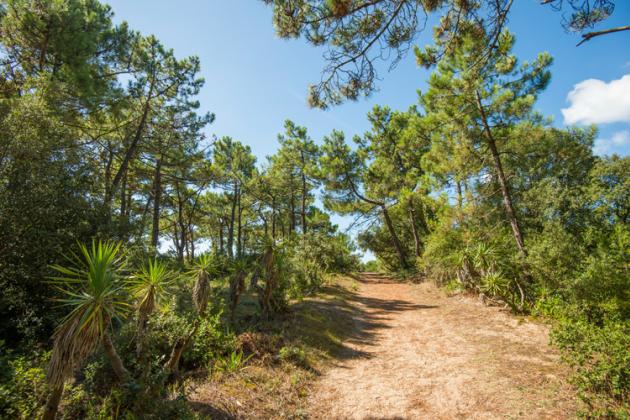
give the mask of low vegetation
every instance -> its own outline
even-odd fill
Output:
[[[203,84],[198,57],[179,58],[156,38],[133,31],[126,23],[114,24],[111,8],[98,0],[0,0],[0,414],[13,418],[159,418],[303,416],[309,384],[346,339],[351,320],[329,314],[321,300],[339,305],[357,285],[345,277],[346,289],[334,288],[330,278],[359,270],[386,271],[406,279],[431,280],[453,292],[476,293],[488,304],[504,306],[514,313],[539,315],[553,324],[552,339],[574,371],[573,381],[585,405],[584,416],[626,418],[630,413],[630,157],[593,155],[596,127],[558,129],[535,109],[537,99],[550,82],[552,57],[545,53],[523,63],[512,53],[516,37],[505,27],[510,2],[489,21],[481,19],[485,2],[376,1],[353,9],[350,1],[298,1],[300,14],[281,1],[273,1],[277,29],[286,37],[306,34],[315,45],[333,41],[333,64],[375,34],[384,35],[383,23],[407,17],[381,44],[381,57],[387,49],[406,52],[415,32],[419,4],[429,13],[447,10],[431,47],[414,50],[419,64],[433,71],[416,105],[404,111],[376,105],[367,116],[371,129],[351,142],[337,129],[318,142],[303,127],[287,119],[274,154],[259,162],[248,146],[230,137],[208,139],[205,133],[215,115],[200,113],[197,97]],[[375,76],[369,59],[357,74],[335,67],[327,73],[344,75],[311,89],[312,105],[326,107],[373,91]],[[355,217],[359,246],[374,253],[376,260],[362,266],[353,239],[331,222],[331,213]],[[586,15],[572,2],[577,17],[599,21],[612,12],[603,6]],[[323,16],[334,40],[324,36],[303,17]]]

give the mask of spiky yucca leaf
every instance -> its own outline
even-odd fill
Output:
[[[499,272],[491,272],[482,277],[480,289],[485,293],[491,296],[498,297],[505,297],[509,290],[510,281],[506,278]]]
[[[129,309],[124,294],[124,283],[119,275],[124,266],[124,256],[120,251],[120,243],[93,241],[91,248],[79,243],[80,253],[70,255],[71,267],[56,266],[51,267],[62,275],[51,279],[51,283],[64,297],[56,300],[63,306],[71,308],[70,312],[62,321],[54,333],[54,344],[47,375],[47,379],[52,386],[60,386],[66,378],[97,346],[110,326],[111,320],[120,316]]]
[[[197,262],[194,264],[192,272],[195,282],[193,288],[193,301],[197,312],[201,315],[205,313],[208,303],[211,289],[209,277],[214,268],[214,260],[210,254],[204,254],[198,258]]]
[[[173,283],[176,278],[176,274],[167,268],[166,264],[156,259],[148,260],[147,264],[142,267],[140,271],[131,277],[129,281],[130,289],[133,295],[137,300],[137,308],[139,321],[147,319],[154,311],[158,302],[168,294],[168,288]]]

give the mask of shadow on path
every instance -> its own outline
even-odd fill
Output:
[[[326,352],[335,359],[340,361],[357,358],[372,358],[370,352],[355,349],[356,345],[369,348],[378,338],[379,334],[390,327],[387,322],[393,314],[408,311],[416,311],[434,308],[438,306],[419,304],[411,301],[398,299],[391,300],[370,296],[366,296],[339,286],[327,286],[320,292],[320,298],[302,302],[294,306],[291,322],[292,335],[307,345]],[[392,284],[398,282],[384,276],[373,273],[365,273],[357,278],[358,282],[366,284]]]

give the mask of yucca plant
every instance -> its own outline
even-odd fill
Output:
[[[473,264],[479,273],[483,276],[496,271],[496,263],[498,256],[497,252],[495,248],[484,243],[485,242],[480,242],[471,250]]]
[[[287,271],[287,256],[281,245],[276,245],[273,240],[267,239],[263,249],[263,254],[261,260],[262,271],[264,275],[265,286],[259,295],[259,300],[262,310],[263,316],[269,317],[272,313],[283,309],[284,303],[284,282]]]
[[[124,269],[124,256],[119,243],[92,241],[91,248],[79,243],[79,254],[72,253],[69,258],[70,266],[66,267],[58,265],[52,266],[61,276],[51,278],[51,284],[64,296],[57,301],[71,310],[57,328],[53,336],[54,343],[47,374],[47,379],[52,391],[46,406],[44,419],[54,419],[63,390],[64,382],[71,374],[96,348],[101,343],[116,375],[122,381],[127,379],[128,373],[116,351],[111,338],[111,321],[125,314],[129,308],[125,289],[126,283],[122,273]]]
[[[265,286],[262,292],[259,296],[259,301],[264,315],[269,316],[272,311],[272,294],[274,290],[276,281],[276,274],[274,269],[274,265],[276,254],[273,241],[267,240],[264,247],[261,262],[262,269],[264,273]]]
[[[244,353],[241,351],[232,351],[229,356],[219,360],[215,367],[220,371],[231,373],[241,370],[242,366],[250,359],[255,355],[252,354],[248,356],[244,356]]]
[[[485,274],[482,278],[480,287],[481,291],[492,297],[505,298],[509,290],[510,282],[501,273],[497,272],[490,272]]]
[[[176,278],[176,274],[172,271],[168,269],[167,265],[157,259],[153,259],[148,261],[137,273],[130,278],[129,283],[131,293],[137,300],[138,330],[136,351],[139,359],[143,357],[147,328],[148,320],[155,310],[157,305],[169,292],[169,288]]]
[[[205,316],[211,292],[210,277],[215,268],[215,261],[212,255],[208,254],[204,254],[197,259],[189,273],[194,282],[192,296],[194,305],[198,315],[197,319],[195,320],[190,332],[186,336],[179,338],[174,344],[170,356],[164,367],[171,372],[172,376],[177,376],[180,358],[183,352],[196,334],[201,323],[201,319]]]
[[[192,269],[191,274],[195,281],[193,288],[193,301],[198,313],[202,315],[205,313],[209,299],[211,290],[210,283],[210,276],[215,267],[214,260],[211,254],[205,254],[200,256],[194,264]]]

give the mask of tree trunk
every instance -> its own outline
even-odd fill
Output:
[[[458,210],[460,210],[461,211],[463,207],[463,198],[461,181],[457,180],[456,182],[457,200]]]
[[[103,336],[102,340],[104,349],[106,354],[117,377],[121,382],[126,382],[129,377],[129,373],[124,366],[122,361],[119,356],[114,346],[109,332],[106,332]]]
[[[114,155],[112,149],[111,143],[108,140],[108,150],[104,176],[105,180],[104,204],[105,208],[107,226],[109,227],[111,220],[112,193],[111,189],[112,167]]]
[[[272,239],[274,239],[275,241],[276,235],[276,212],[275,201],[275,197],[273,197],[272,200]]]
[[[290,195],[290,216],[289,220],[290,222],[289,227],[289,231],[288,236],[292,236],[291,235],[295,230],[296,221],[295,220],[295,196],[293,188],[291,188]],[[293,186],[293,177],[291,174],[291,186]]]
[[[153,199],[152,194],[147,197],[147,199],[146,204],[145,204],[142,215],[140,224],[139,235],[141,239],[144,234],[144,233],[146,222],[146,218],[148,213]]]
[[[234,240],[234,229],[236,214],[236,205],[238,190],[238,186],[235,180],[234,184],[232,201],[230,219],[228,227],[227,249],[229,258],[233,258],[234,254],[233,250]]]
[[[499,183],[502,195],[507,218],[510,223],[515,241],[518,249],[522,256],[527,256],[527,252],[516,214],[514,210],[508,183],[502,167],[502,164],[495,140],[490,129],[485,111],[483,107],[479,93],[477,91],[477,105],[480,112],[487,141],[493,160],[494,166]]]
[[[224,253],[224,226],[223,222],[220,222],[219,233],[219,252],[222,256]]]
[[[195,257],[194,230],[193,226],[191,224],[188,229],[189,233],[190,251],[191,252],[190,257],[190,262],[194,261]]]
[[[243,209],[241,205],[241,194],[239,190],[237,201],[237,256],[240,257],[242,256],[242,213]]]
[[[128,188],[127,191],[125,214],[126,220],[129,220],[129,217],[131,213],[132,201],[132,195],[133,191],[132,188]]]
[[[152,231],[151,244],[153,248],[157,251],[159,236],[160,209],[161,203],[162,186],[161,179],[161,174],[162,158],[157,159],[155,171],[153,190],[153,212]]]
[[[175,248],[176,248],[177,256],[178,261],[183,262],[184,257],[184,253],[183,246],[181,243],[181,236],[179,232],[179,227],[178,229],[179,224],[175,221],[174,223],[173,221],[173,236]]]
[[[415,256],[418,257],[421,255],[421,250],[422,246],[418,230],[416,224],[416,216],[413,204],[413,199],[410,197],[408,205],[409,207],[409,216],[412,232],[414,238],[414,242]]]
[[[58,411],[59,403],[60,403],[64,388],[64,383],[56,387],[52,388],[44,409],[44,412],[42,416],[42,420],[55,420]]]
[[[150,109],[150,105],[155,85],[155,79],[152,79],[150,85],[146,101],[145,102],[141,118],[131,143],[124,157],[120,167],[113,180],[110,189],[111,193],[114,193],[121,180],[122,176],[127,170],[128,165],[135,154],[138,145],[143,135],[145,126],[147,121]]]
[[[181,193],[179,181],[175,183],[175,188],[177,196],[177,220],[174,222],[176,227],[175,232],[175,242],[179,244],[178,247],[178,256],[179,260],[183,262],[184,258],[184,250],[186,250],[186,254],[188,254],[188,248],[186,226],[184,222],[184,200]]]
[[[261,211],[261,218],[263,223],[264,229],[264,233],[265,239],[268,235],[269,231],[267,219],[265,218],[263,213]]]
[[[302,174],[302,190],[301,211],[302,233],[304,236],[307,232],[306,209],[307,193],[307,191],[306,178],[304,174]]]
[[[296,223],[295,216],[295,197],[292,191],[291,195],[290,206],[290,218],[289,231],[288,235],[291,236],[293,232],[295,232]]]
[[[127,173],[124,174],[121,184],[121,188],[120,199],[121,200],[120,207],[120,217],[121,221],[124,221],[127,211]]]
[[[183,352],[186,348],[194,336],[195,336],[200,325],[200,318],[197,318],[194,323],[193,327],[191,331],[188,335],[177,340],[173,346],[170,356],[168,360],[165,364],[165,369],[167,369],[172,375],[177,376],[179,373],[179,363]]]
[[[400,264],[403,269],[409,268],[406,258],[404,250],[395,231],[394,227],[391,220],[387,209],[385,205],[381,205],[383,214],[386,224],[391,236],[392,241],[398,255]]]

